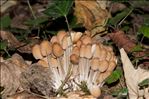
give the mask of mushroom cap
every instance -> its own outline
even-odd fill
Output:
[[[72,46],[72,42],[70,36],[66,35],[63,37],[62,44],[62,48],[65,49],[70,46]]]
[[[40,49],[42,56],[46,56],[50,54],[51,54],[52,50],[52,46],[50,42],[46,40],[42,41],[40,45]]]
[[[107,71],[113,71],[116,66],[116,62],[114,61],[109,61],[109,65]]]
[[[67,35],[66,31],[62,30],[60,31],[58,31],[57,36],[59,42],[61,42],[65,35],[66,36]]]
[[[82,43],[81,39],[80,41],[79,39],[76,43],[76,45],[79,49],[81,47]]]
[[[35,44],[32,48],[32,53],[35,59],[42,59],[43,57],[40,50],[40,46],[37,44]]]
[[[57,59],[52,57],[49,59],[49,63],[52,65],[50,66],[55,68],[58,67],[59,64]]]
[[[91,59],[90,63],[92,71],[93,70],[98,70],[99,64],[99,59],[97,58],[93,58],[94,59]]]
[[[98,60],[99,64],[98,68],[100,72],[103,72],[107,70],[109,65],[107,60],[102,60],[104,61],[99,61]]]
[[[52,44],[55,43],[59,43],[58,37],[57,36],[53,36],[50,41]]]
[[[86,45],[88,44],[92,44],[92,38],[91,37],[87,35],[83,35],[81,38],[82,43]]]
[[[73,54],[70,56],[70,60],[72,64],[78,64],[79,62],[79,56],[75,54]]]
[[[92,47],[89,43],[87,46],[86,44],[85,53],[85,57],[89,59],[92,57],[92,52],[91,51]]]
[[[97,98],[101,95],[101,91],[99,87],[96,85],[94,85],[89,89],[91,94],[92,95]]]
[[[82,46],[81,44],[80,51],[80,57],[84,57],[85,55],[85,50],[86,46],[83,44]]]
[[[101,56],[100,57],[101,53],[101,49],[99,45],[97,44],[96,43],[95,50],[93,53],[93,57],[96,58],[100,58]]]
[[[73,43],[75,43],[81,38],[82,34],[81,32],[76,32],[73,39]]]
[[[97,80],[98,83],[102,83],[107,77],[111,75],[112,72],[110,71],[105,71],[107,72],[100,73],[100,74]]]
[[[79,57],[80,49],[76,46],[75,45],[72,49],[72,52],[70,53],[78,55]]]
[[[41,59],[38,61],[38,64],[42,66],[47,68],[48,67],[50,66],[48,64],[45,60]]]
[[[64,53],[64,52],[60,44],[58,43],[53,43],[52,46],[52,51],[54,55],[54,56],[59,57],[63,55]]]

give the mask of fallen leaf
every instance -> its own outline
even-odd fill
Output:
[[[142,70],[139,66],[138,69],[135,69],[127,55],[123,48],[121,48],[120,51],[122,63],[123,64],[124,74],[126,80],[126,84],[128,88],[129,98],[132,99],[139,99],[143,97],[143,96],[147,99],[148,99],[149,95],[149,91],[148,93],[149,87],[144,89],[140,89],[138,85],[139,83],[148,78],[149,78],[149,71],[143,69]]]
[[[17,90],[21,88],[21,84],[19,80],[20,78],[21,72],[23,72],[28,66],[25,62],[23,58],[20,55],[16,54],[15,54],[11,57],[13,58],[10,58],[6,60],[5,60],[2,62],[0,62],[0,70],[1,68],[0,73],[1,74],[0,77],[1,75],[0,79],[1,77],[0,85],[5,88],[1,93],[3,98],[8,97],[6,96],[14,94],[18,91]]]
[[[94,0],[87,1],[81,0],[75,0],[75,13],[74,13],[77,18],[77,22],[80,23],[82,23],[85,27],[86,29],[90,30],[96,29],[96,31],[94,30],[94,32],[98,32],[105,30],[104,25],[106,20],[108,19],[109,15],[108,11],[104,8],[106,8],[106,5],[107,1],[98,1],[98,2]]]
[[[7,41],[8,47],[9,48],[16,48],[19,52],[24,53],[31,53],[31,48],[33,44],[34,43],[36,42],[33,42],[29,44],[24,43],[17,40],[15,36],[10,32],[4,31],[1,30],[0,33],[0,38],[3,40]]]

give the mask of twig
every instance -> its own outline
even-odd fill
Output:
[[[29,1],[30,0],[27,0],[27,3],[31,12],[34,19],[36,19],[37,18],[34,13]]]

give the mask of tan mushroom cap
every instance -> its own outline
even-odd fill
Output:
[[[57,59],[52,57],[48,60],[50,61],[50,66],[54,68],[58,67],[59,64]]]
[[[82,34],[81,32],[76,32],[73,39],[73,43],[75,43],[81,38]]]
[[[47,68],[48,67],[50,66],[48,64],[45,60],[41,59],[38,61],[38,64],[42,66]]]
[[[93,53],[93,57],[96,58],[100,58],[101,56],[101,49],[99,45],[97,44],[95,44],[95,48]]]
[[[64,53],[64,52],[60,44],[58,43],[53,43],[52,46],[52,51],[54,55],[54,56],[59,57],[63,55]]]
[[[76,45],[79,49],[81,47],[82,43],[81,39],[80,41],[79,39],[76,43]]]
[[[101,95],[101,91],[99,87],[95,85],[94,85],[89,89],[91,94],[92,95],[97,98]]]
[[[82,43],[86,45],[88,44],[92,44],[92,38],[91,37],[87,35],[83,35],[81,38]]]
[[[107,60],[102,60],[104,61],[99,61],[99,65],[98,68],[100,72],[105,72],[108,68],[109,64]]]
[[[32,49],[32,53],[35,59],[42,59],[43,57],[40,50],[40,46],[37,44],[33,46]]]
[[[72,43],[70,36],[66,35],[63,37],[62,44],[62,48],[65,49],[69,47],[69,46],[73,46],[71,45]]]
[[[72,54],[75,54],[79,56],[80,50],[77,46],[74,46],[72,50]]]
[[[86,45],[85,52],[85,57],[89,59],[92,57],[92,52],[91,51],[92,47],[91,44],[87,44],[89,45]]]
[[[80,50],[80,57],[85,57],[85,53],[86,55],[85,51],[86,47],[85,45],[81,45]]]
[[[105,71],[107,72],[100,73],[100,74],[97,80],[98,83],[102,83],[107,77],[111,75],[112,72],[110,71]]]
[[[79,62],[79,56],[75,54],[73,54],[70,56],[70,60],[72,64],[78,64]]]
[[[66,36],[67,35],[66,31],[62,30],[60,31],[58,31],[57,36],[58,41],[61,42],[65,35]]]
[[[116,62],[114,61],[109,61],[109,65],[107,71],[111,71],[111,72],[115,69],[116,65]]]
[[[91,59],[90,63],[92,71],[93,70],[98,70],[99,64],[99,59],[97,58],[93,58],[94,59]]]
[[[50,41],[52,44],[55,43],[59,43],[58,37],[57,36],[53,36]]]
[[[47,56],[47,55],[51,54],[52,50],[52,45],[49,41],[45,40],[43,41],[42,41],[40,45],[40,49],[42,56]]]

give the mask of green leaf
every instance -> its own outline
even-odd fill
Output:
[[[148,86],[149,84],[149,78],[148,78],[144,80],[137,85],[140,87]]]
[[[115,26],[125,17],[126,17],[129,12],[132,11],[132,8],[127,8],[125,9],[121,12],[116,15],[116,16],[111,18],[108,22],[108,24]]]
[[[51,17],[55,18],[54,19],[58,18],[62,16],[66,16],[67,15],[69,11],[72,6],[73,2],[73,0],[56,0],[51,2],[53,3],[49,5],[48,9],[45,10],[44,13]]]
[[[1,28],[5,28],[9,27],[11,23],[11,19],[10,16],[4,16],[0,18],[0,26]]]
[[[128,89],[126,88],[121,88],[121,89],[113,92],[112,95],[115,96],[127,96],[128,92]]]
[[[5,50],[7,47],[7,42],[5,41],[1,41],[0,44],[0,50]]]
[[[42,17],[40,17],[36,19],[30,19],[25,22],[25,24],[33,26],[35,25],[36,26],[41,24],[49,20],[47,19],[49,18]]]
[[[79,28],[84,26],[82,24],[78,24],[77,22],[77,18],[74,16],[73,16],[70,22],[70,24],[69,24],[71,29],[75,28]]]
[[[119,80],[122,75],[122,70],[118,69],[113,72],[112,73],[105,81],[107,84],[111,84]]]
[[[145,37],[149,38],[149,26],[145,25],[143,25],[139,30],[139,32],[143,34]]]
[[[132,50],[132,52],[136,52],[141,51],[144,49],[140,46],[142,45],[136,45]]]

